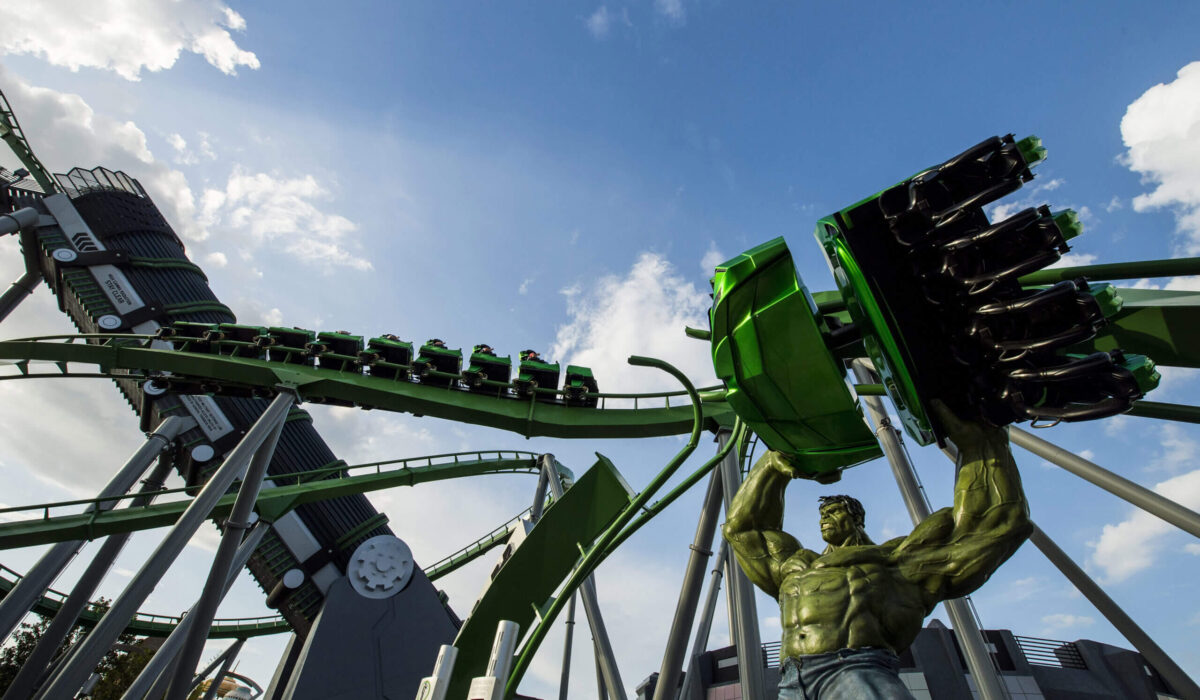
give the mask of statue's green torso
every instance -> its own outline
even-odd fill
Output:
[[[781,567],[782,580],[779,592],[783,629],[781,657],[825,653],[844,648],[876,647],[897,651],[906,649],[918,633],[924,616],[928,614],[919,585],[903,578],[893,557],[894,543],[882,545],[849,546],[839,548],[822,555],[803,549],[786,560]]]

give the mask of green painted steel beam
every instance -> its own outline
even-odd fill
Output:
[[[524,633],[542,609],[546,608],[554,592],[579,562],[582,551],[596,539],[631,500],[633,494],[610,461],[598,454],[598,461],[562,497],[547,508],[535,526],[493,577],[454,641],[458,653],[448,697],[465,697],[471,679],[484,674],[498,624],[502,619],[517,622]]]
[[[1196,275],[1200,275],[1200,258],[1178,258],[1170,259],[1099,264],[1095,265],[1043,269],[1020,278],[1019,282],[1024,285],[1036,285],[1053,284],[1060,281],[1085,277],[1090,280],[1106,281]]]
[[[1119,348],[1129,352],[1150,356],[1157,365],[1200,368],[1200,292],[1119,288],[1115,290],[1124,302],[1123,307],[1093,339],[1072,349],[1083,352],[1108,351]]]
[[[1142,400],[1135,403],[1127,415],[1174,421],[1200,424],[1200,407],[1195,406],[1154,402]]]
[[[528,508],[520,515],[467,546],[424,569],[424,573],[432,582],[479,558],[507,541],[514,523],[529,512]],[[208,638],[239,638],[277,634],[292,631],[291,625],[280,615],[246,618],[216,618]],[[132,634],[154,637],[164,637],[170,634],[181,620],[179,616],[158,615],[138,612],[125,630]],[[65,593],[50,588],[33,607],[34,612],[49,617],[56,615],[66,597]],[[15,586],[22,575],[0,564],[0,600]],[[102,615],[93,608],[88,608],[82,613],[78,624],[88,630],[97,623]]]
[[[475,460],[418,467],[407,467],[380,473],[321,480],[262,489],[255,509],[263,519],[272,522],[302,504],[366,492],[435,481],[520,469],[536,470],[536,460],[527,459],[510,459]],[[0,549],[4,549],[80,539],[89,540],[117,533],[130,532],[172,525],[191,502],[186,500],[149,505],[138,508],[121,508],[100,512],[85,513],[0,523]],[[213,511],[211,517],[222,518],[229,513],[237,493],[229,493],[223,497]]]
[[[249,618],[216,618],[210,633],[210,638],[237,638],[269,635],[291,631],[291,626],[279,615]],[[152,615],[138,612],[130,622],[125,631],[138,635],[154,637],[164,637],[170,634],[181,620],[179,616]],[[57,614],[68,594],[51,589],[35,603],[33,611],[50,618]],[[0,600],[20,581],[21,575],[0,564]],[[78,624],[89,629],[95,625],[103,614],[90,606],[82,612]]]
[[[526,517],[533,509],[527,509],[520,514],[511,519],[499,527],[468,545],[436,562],[424,570],[429,580],[435,580],[473,561],[487,552],[506,542],[521,518]]]
[[[639,438],[684,434],[692,429],[691,405],[665,406],[649,408],[595,408],[554,404],[536,400],[508,398],[338,371],[256,359],[165,350],[115,343],[100,345],[77,343],[18,340],[0,342],[0,359],[16,362],[43,361],[97,365],[103,373],[138,371],[149,373],[169,372],[177,379],[204,379],[246,387],[273,388],[283,383],[295,386],[301,400],[350,402],[359,406],[422,415],[510,430],[527,437],[540,436],[567,438]],[[718,400],[703,404],[707,429],[733,424],[734,415],[727,404]],[[606,395],[611,397],[636,395]]]
[[[51,194],[59,190],[50,173],[43,165],[33,152],[17,120],[16,116],[3,93],[0,91],[0,136],[46,194]]]

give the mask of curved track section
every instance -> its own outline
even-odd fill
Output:
[[[92,335],[74,337],[62,336],[0,342],[0,359],[12,361],[24,377],[38,368],[31,362],[48,362],[54,369],[44,376],[65,376],[73,373],[72,364],[96,367],[85,376],[108,376],[142,383],[168,372],[171,383],[196,385],[215,392],[245,392],[270,397],[279,385],[293,386],[301,399],[321,403],[333,403],[431,416],[508,430],[524,435],[569,438],[636,438],[685,434],[692,429],[692,408],[682,393],[624,394],[595,394],[597,408],[541,401],[536,398],[514,399],[464,391],[448,391],[445,387],[369,376],[353,371],[341,371],[257,359],[152,348],[154,341],[145,337]],[[703,403],[705,428],[732,425],[734,414],[724,401],[712,400]],[[606,408],[607,403],[632,402],[632,408]]]

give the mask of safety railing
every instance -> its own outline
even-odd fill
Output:
[[[1086,669],[1087,665],[1075,644],[1072,642],[1014,635],[1014,639],[1030,665],[1059,668],[1078,669]]]
[[[372,462],[354,465],[343,464],[298,472],[270,475],[266,478],[275,486],[279,486],[345,478],[367,474],[379,474],[407,469],[416,469],[472,461],[479,462],[507,459],[529,459],[532,465],[525,469],[496,470],[496,473],[538,472],[533,462],[538,455],[532,452],[513,450],[497,450],[450,453]],[[114,504],[137,497],[136,492],[99,498],[79,499],[0,508],[0,522],[28,521],[33,519],[48,520],[55,510],[80,506],[99,506],[110,503]],[[164,489],[158,492],[157,504],[188,499],[195,490],[195,485],[169,489]],[[27,513],[32,517],[19,517]]]

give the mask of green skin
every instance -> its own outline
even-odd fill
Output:
[[[785,489],[792,479],[804,477],[801,469],[781,453],[772,451],[759,460],[735,496],[723,533],[750,580],[780,602],[783,633],[781,658],[826,653],[845,648],[881,647],[899,654],[913,642],[925,618],[940,601],[968,595],[982,585],[1026,540],[1033,527],[1005,431],[960,420],[940,405],[934,407],[959,451],[961,466],[955,486],[953,507],[933,512],[908,535],[876,546],[844,503],[829,503],[820,509],[821,536],[829,545],[822,554],[803,548],[795,538],[782,531]]]

